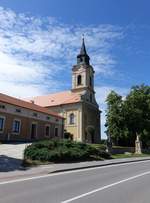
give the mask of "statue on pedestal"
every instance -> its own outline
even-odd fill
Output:
[[[138,134],[136,134],[137,138],[136,136],[135,145],[135,154],[142,154],[142,144],[140,140],[140,138]]]
[[[112,147],[112,142],[110,134],[107,132],[109,131],[106,132],[107,136],[107,141],[106,146],[107,144],[106,148],[107,146],[106,151],[110,153],[111,153]]]

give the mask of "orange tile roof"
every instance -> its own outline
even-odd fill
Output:
[[[21,100],[22,99],[18,99],[7,95],[0,93],[0,101],[6,103],[11,104],[16,106],[21,107],[35,111],[44,113],[50,115],[55,116],[60,118],[64,118],[62,117],[56,113],[55,112],[51,112],[45,108],[42,107],[33,103]]]
[[[32,98],[27,99],[27,101],[34,101],[34,103],[43,107],[47,107],[56,106],[64,104],[78,103],[77,102],[81,101],[80,95],[76,93],[74,93],[70,91],[64,91],[66,92],[61,92],[47,95],[41,96],[39,96]]]

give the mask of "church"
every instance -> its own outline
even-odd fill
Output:
[[[42,96],[38,96],[33,98],[28,99],[28,101],[35,104],[48,109],[49,110],[57,113],[61,116],[65,118],[64,123],[64,136],[69,135],[73,140],[78,141],[92,143],[97,143],[101,140],[100,120],[101,122],[100,116],[101,112],[95,98],[94,83],[94,70],[90,63],[90,58],[87,53],[85,45],[84,38],[83,38],[80,52],[77,56],[77,63],[73,66],[72,71],[72,86],[71,90]]]

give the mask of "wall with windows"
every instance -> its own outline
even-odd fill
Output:
[[[18,116],[26,117],[38,120],[47,121],[49,122],[50,121],[53,123],[57,123],[62,124],[62,119],[60,118],[54,117],[56,116],[48,115],[48,114],[35,111],[33,111],[29,109],[22,108],[17,106],[0,102],[0,112],[8,113]]]
[[[96,105],[94,104],[89,103],[91,102],[86,101],[86,97],[85,100],[85,102],[82,102],[64,105],[52,107],[49,108],[50,110],[58,112],[59,114],[65,118],[64,124],[64,128],[65,130],[73,135],[73,139],[76,141],[90,142],[100,142],[101,137],[100,130],[100,112]],[[86,130],[88,126],[90,126],[94,128],[94,132],[93,139],[91,135],[87,135]]]
[[[38,112],[35,112],[31,110],[17,107],[9,104],[1,103],[0,104],[0,140],[11,140],[22,141],[34,139],[52,138],[56,136],[56,137],[61,138],[63,137],[63,119],[53,116]],[[21,111],[16,111],[16,109],[18,109]],[[56,132],[55,128],[56,130],[57,128],[57,134]],[[35,124],[34,126],[32,125]]]
[[[82,104],[80,103],[72,103],[74,104],[70,104],[58,106],[50,107],[50,110],[54,111],[58,113],[63,117],[65,118],[64,123],[64,128],[65,130],[73,135],[73,139],[77,141],[82,141]]]

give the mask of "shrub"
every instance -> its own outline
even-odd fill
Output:
[[[92,144],[92,146],[99,150],[103,150],[106,151],[106,145],[102,144]]]
[[[103,150],[100,150],[99,152],[99,156],[104,158],[105,159],[110,159],[111,157],[111,155],[107,152]]]
[[[92,145],[79,142],[75,142],[70,140],[43,140],[32,144],[28,146],[27,147],[24,152],[24,159],[27,160],[36,160],[48,162],[68,162],[81,161],[94,159],[109,158],[111,157],[108,153],[101,149]]]

